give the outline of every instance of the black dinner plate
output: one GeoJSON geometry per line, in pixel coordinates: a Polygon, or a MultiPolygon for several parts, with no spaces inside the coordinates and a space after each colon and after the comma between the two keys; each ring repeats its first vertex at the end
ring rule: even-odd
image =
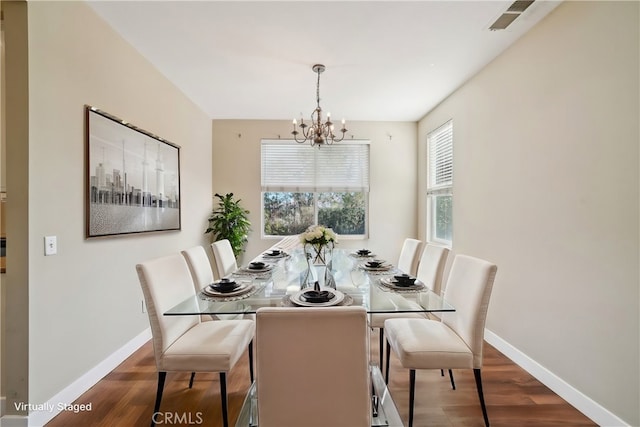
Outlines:
{"type": "Polygon", "coordinates": [[[265,256],[274,257],[278,257],[283,256],[285,255],[283,251],[277,250],[272,250],[264,254],[265,256]]]}
{"type": "Polygon", "coordinates": [[[399,275],[394,275],[394,283],[395,283],[400,286],[411,286],[415,284],[416,278],[408,275],[406,274],[403,274],[399,275]]]}
{"type": "Polygon", "coordinates": [[[391,282],[392,283],[397,286],[402,287],[412,287],[416,286],[416,284],[415,280],[409,281],[400,281],[396,279],[392,279],[391,282]]]}
{"type": "Polygon", "coordinates": [[[211,289],[217,292],[224,293],[232,292],[238,289],[240,286],[238,283],[234,282],[229,282],[223,283],[217,282],[219,283],[214,283],[210,285],[211,289]]]}
{"type": "Polygon", "coordinates": [[[253,269],[257,270],[264,269],[266,266],[266,264],[262,262],[253,262],[249,264],[249,269],[253,269]]]}
{"type": "Polygon", "coordinates": [[[323,303],[328,302],[336,296],[328,291],[319,291],[311,290],[303,293],[302,296],[307,302],[314,303],[323,303]]]}

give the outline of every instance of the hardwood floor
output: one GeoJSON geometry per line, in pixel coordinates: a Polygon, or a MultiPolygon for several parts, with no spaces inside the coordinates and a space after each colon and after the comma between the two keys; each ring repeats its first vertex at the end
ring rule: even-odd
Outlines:
{"type": "MultiPolygon", "coordinates": [[[[596,426],[594,423],[491,346],[486,343],[484,366],[482,371],[485,397],[491,426],[538,426],[596,426]]],[[[83,412],[63,412],[48,423],[46,427],[111,427],[148,426],[152,415],[157,381],[157,373],[150,341],[79,398],[75,403],[92,404],[92,410],[83,412]]],[[[472,371],[454,370],[457,390],[452,390],[447,376],[441,377],[439,371],[416,371],[416,402],[414,426],[480,427],[484,426],[472,371]]],[[[197,373],[192,390],[188,388],[189,374],[168,373],[161,409],[164,425],[195,425],[222,426],[218,374],[197,373]]],[[[249,384],[248,357],[246,353],[239,363],[228,375],[229,415],[230,426],[234,426],[249,384]]],[[[408,416],[408,371],[402,368],[397,360],[392,356],[389,388],[405,424],[408,416]]],[[[373,360],[377,360],[377,337],[373,334],[371,347],[373,360]]]]}

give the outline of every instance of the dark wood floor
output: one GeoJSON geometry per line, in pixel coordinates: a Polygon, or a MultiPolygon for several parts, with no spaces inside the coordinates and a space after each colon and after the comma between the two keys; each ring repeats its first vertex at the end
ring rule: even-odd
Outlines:
{"type": "MultiPolygon", "coordinates": [[[[594,423],[491,346],[486,344],[483,372],[483,384],[491,426],[537,426],[596,426],[594,423]]],[[[78,413],[63,412],[46,425],[47,427],[132,426],[148,426],[152,415],[157,378],[152,346],[147,343],[97,384],[80,397],[75,403],[92,403],[92,410],[78,413]]],[[[441,377],[439,371],[417,371],[414,426],[482,427],[484,424],[471,371],[454,371],[457,389],[453,392],[447,377],[441,377]]],[[[182,418],[184,422],[163,425],[193,425],[222,426],[220,407],[218,374],[197,374],[193,389],[188,389],[189,374],[168,373],[161,411],[182,418]]],[[[234,426],[249,384],[248,358],[246,353],[228,377],[229,411],[230,426],[234,426]]],[[[401,415],[406,424],[408,412],[408,373],[392,356],[390,390],[401,415]]],[[[377,361],[377,338],[372,340],[372,359],[377,361]]]]}

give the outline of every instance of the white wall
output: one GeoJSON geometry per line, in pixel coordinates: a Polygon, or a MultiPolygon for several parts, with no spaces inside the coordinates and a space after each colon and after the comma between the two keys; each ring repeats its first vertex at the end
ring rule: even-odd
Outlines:
{"type": "MultiPolygon", "coordinates": [[[[21,331],[28,337],[29,352],[28,373],[22,369],[18,376],[28,383],[28,399],[18,395],[20,402],[40,403],[46,401],[148,327],[147,315],[141,312],[142,295],[135,270],[137,262],[207,242],[202,233],[211,204],[211,121],[144,59],[100,20],[84,2],[51,2],[28,2],[29,69],[28,158],[8,158],[8,162],[23,162],[16,167],[28,171],[28,210],[20,214],[28,220],[28,274],[11,278],[13,287],[28,286],[28,308],[23,301],[12,301],[28,314],[28,330],[21,331]],[[182,231],[90,240],[85,240],[85,137],[84,104],[93,105],[167,139],[181,146],[182,231]],[[43,252],[44,235],[56,235],[58,239],[58,255],[45,257],[43,252]]],[[[6,392],[11,400],[13,390],[22,386],[13,380],[6,392]]],[[[15,329],[26,328],[26,323],[7,326],[15,329]]],[[[12,400],[8,401],[7,409],[12,410],[12,400]]],[[[22,143],[9,140],[8,145],[22,143]]],[[[13,268],[9,258],[7,268],[13,268]]]]}
{"type": "MultiPolygon", "coordinates": [[[[479,256],[498,263],[498,272],[486,327],[590,398],[631,425],[640,425],[639,402],[639,171],[639,4],[635,2],[565,2],[509,49],[419,122],[420,156],[424,157],[426,133],[452,117],[454,122],[454,252],[479,256]]],[[[421,220],[420,229],[423,236],[425,224],[421,220]]]]}
{"type": "MultiPolygon", "coordinates": [[[[340,247],[351,248],[367,246],[385,259],[396,260],[404,238],[417,236],[417,184],[414,179],[417,173],[416,122],[348,122],[349,132],[347,138],[366,139],[371,141],[370,188],[370,226],[368,241],[340,239],[340,247]]],[[[213,192],[224,194],[231,191],[242,200],[243,206],[251,212],[252,230],[244,259],[250,259],[275,243],[275,240],[261,239],[260,226],[261,205],[260,168],[260,139],[290,139],[291,121],[225,120],[213,120],[213,192]]]]}
{"type": "MultiPolygon", "coordinates": [[[[369,242],[344,241],[345,248],[367,245],[388,259],[396,257],[404,237],[424,235],[422,201],[424,170],[417,174],[427,132],[453,116],[455,129],[454,251],[485,257],[498,263],[499,270],[488,320],[488,328],[632,425],[640,425],[638,372],[638,229],[638,3],[566,2],[522,39],[419,123],[350,123],[354,138],[372,140],[371,225],[369,242]]],[[[9,213],[8,218],[29,220],[24,246],[15,241],[8,263],[7,286],[28,289],[29,300],[8,301],[15,313],[28,312],[28,321],[10,324],[11,334],[28,336],[29,366],[13,365],[7,395],[17,390],[22,401],[44,402],[148,326],[146,315],[140,312],[140,292],[134,268],[136,262],[207,241],[203,233],[214,193],[235,192],[245,203],[255,227],[246,254],[251,257],[274,242],[260,239],[259,139],[289,137],[290,122],[232,121],[211,121],[80,2],[29,2],[29,124],[17,134],[28,134],[26,155],[16,146],[24,140],[8,141],[8,190],[25,188],[28,210],[9,213]],[[84,237],[84,104],[92,104],[181,145],[183,228],[181,232],[85,241],[84,237]],[[42,236],[58,235],[59,255],[43,257],[42,236]],[[20,379],[29,383],[29,396],[22,399],[20,379]],[[27,259],[18,259],[24,247],[27,259]]],[[[12,291],[8,297],[27,294],[12,291]]]]}

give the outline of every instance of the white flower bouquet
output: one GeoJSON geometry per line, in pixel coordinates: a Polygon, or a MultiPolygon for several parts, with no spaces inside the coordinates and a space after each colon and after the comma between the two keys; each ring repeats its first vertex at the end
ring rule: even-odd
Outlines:
{"type": "Polygon", "coordinates": [[[326,249],[332,250],[334,246],[338,243],[338,236],[332,229],[321,225],[315,225],[310,227],[303,233],[300,236],[301,244],[302,242],[306,249],[309,244],[315,251],[314,257],[314,263],[318,263],[326,264],[326,256],[324,253],[326,249]]]}
{"type": "Polygon", "coordinates": [[[304,244],[323,245],[327,245],[331,244],[333,245],[337,243],[337,236],[332,229],[321,225],[315,225],[308,228],[305,232],[301,234],[301,242],[304,244]]]}

